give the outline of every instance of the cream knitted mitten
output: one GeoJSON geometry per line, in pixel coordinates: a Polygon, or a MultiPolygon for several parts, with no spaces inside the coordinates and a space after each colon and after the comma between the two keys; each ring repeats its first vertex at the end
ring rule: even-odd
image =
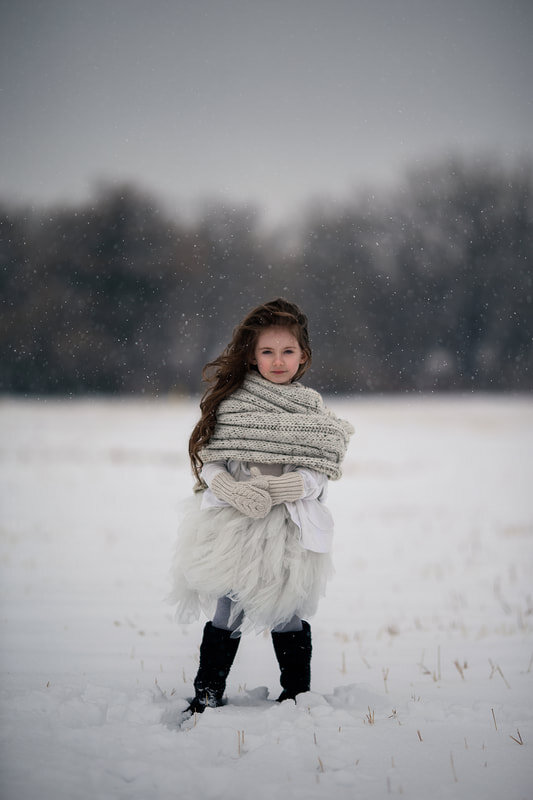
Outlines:
{"type": "Polygon", "coordinates": [[[210,488],[217,497],[227,502],[243,514],[254,519],[260,519],[265,517],[271,509],[273,502],[268,490],[268,480],[265,476],[255,477],[251,481],[237,482],[227,471],[220,471],[211,482],[210,488]]]}
{"type": "Polygon", "coordinates": [[[302,498],[304,494],[304,480],[300,473],[296,472],[287,472],[279,477],[267,476],[268,486],[268,491],[272,499],[272,504],[275,505],[285,502],[295,501],[302,498]]]}

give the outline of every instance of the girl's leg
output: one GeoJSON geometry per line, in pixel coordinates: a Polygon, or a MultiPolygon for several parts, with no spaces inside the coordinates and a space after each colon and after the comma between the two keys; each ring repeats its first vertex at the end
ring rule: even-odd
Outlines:
{"type": "MultiPolygon", "coordinates": [[[[241,624],[244,615],[242,611],[230,625],[230,620],[234,605],[233,601],[229,597],[225,596],[218,599],[216,609],[212,621],[213,627],[234,633],[241,624]]],[[[235,636],[239,636],[241,634],[235,634],[235,636]]]]}
{"type": "Polygon", "coordinates": [[[194,681],[195,695],[189,706],[188,711],[202,713],[207,706],[214,707],[222,705],[227,678],[235,657],[240,641],[240,634],[232,631],[240,624],[239,618],[228,628],[232,604],[228,598],[221,598],[218,602],[216,612],[212,622],[205,624],[200,651],[200,662],[198,671],[194,681]]]}
{"type": "Polygon", "coordinates": [[[300,631],[303,629],[303,625],[302,621],[300,617],[295,614],[288,622],[277,626],[272,629],[273,632],[278,633],[286,633],[300,631]]]}
{"type": "Polygon", "coordinates": [[[298,694],[309,691],[311,678],[310,667],[312,651],[311,630],[309,624],[305,621],[300,620],[301,625],[300,629],[279,631],[272,631],[272,639],[276,656],[280,667],[280,682],[283,690],[278,699],[278,703],[288,699],[295,699],[298,694]]]}
{"type": "MultiPolygon", "coordinates": [[[[226,596],[218,599],[215,613],[212,619],[212,625],[217,628],[234,632],[241,624],[244,616],[242,611],[230,625],[229,622],[233,610],[234,604],[230,598],[226,596]]],[[[277,633],[285,633],[301,631],[304,627],[300,616],[294,615],[288,622],[275,626],[272,630],[277,633]]]]}

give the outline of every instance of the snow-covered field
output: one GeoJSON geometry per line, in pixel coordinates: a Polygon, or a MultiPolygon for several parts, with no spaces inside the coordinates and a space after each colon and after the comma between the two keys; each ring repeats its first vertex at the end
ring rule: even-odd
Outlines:
{"type": "Polygon", "coordinates": [[[1,540],[1,800],[212,799],[332,798],[439,798],[529,800],[533,797],[533,402],[527,397],[340,399],[329,404],[356,426],[341,482],[331,484],[329,504],[336,518],[335,577],[313,623],[313,691],[293,703],[277,704],[278,672],[269,637],[244,637],[228,683],[229,706],[207,712],[179,729],[177,725],[195,674],[203,620],[189,627],[176,624],[164,600],[180,499],[191,490],[185,443],[198,413],[195,404],[183,401],[43,402],[5,400],[0,403],[1,540]]]}

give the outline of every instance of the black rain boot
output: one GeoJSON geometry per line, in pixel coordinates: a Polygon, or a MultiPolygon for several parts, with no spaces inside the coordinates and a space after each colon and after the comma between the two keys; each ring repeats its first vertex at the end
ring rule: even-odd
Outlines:
{"type": "Polygon", "coordinates": [[[310,666],[312,650],[311,633],[310,625],[306,621],[302,621],[303,628],[301,631],[280,633],[272,632],[272,638],[275,652],[280,668],[280,683],[283,690],[277,701],[282,702],[287,699],[295,700],[296,695],[310,690],[310,666]]]}
{"type": "Polygon", "coordinates": [[[195,695],[186,711],[193,713],[201,713],[205,710],[206,706],[215,707],[221,706],[226,684],[226,680],[235,657],[240,641],[240,637],[231,638],[231,631],[213,627],[212,622],[205,624],[200,651],[200,662],[198,672],[194,681],[195,695]]]}

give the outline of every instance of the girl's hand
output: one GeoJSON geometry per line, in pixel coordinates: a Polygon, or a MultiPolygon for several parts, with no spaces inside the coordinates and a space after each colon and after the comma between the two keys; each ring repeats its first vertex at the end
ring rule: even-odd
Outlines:
{"type": "Polygon", "coordinates": [[[293,502],[300,499],[304,496],[305,490],[303,477],[296,471],[286,473],[278,477],[270,476],[266,476],[268,483],[268,491],[272,499],[272,504],[275,505],[285,502],[293,502]]]}
{"type": "Polygon", "coordinates": [[[266,487],[272,499],[272,505],[276,505],[285,502],[293,502],[303,497],[305,493],[305,485],[302,475],[297,471],[286,473],[278,477],[266,475],[262,475],[259,469],[254,466],[250,471],[254,481],[262,480],[266,481],[266,487]]]}
{"type": "Polygon", "coordinates": [[[272,508],[272,499],[268,490],[268,480],[267,476],[254,477],[250,481],[238,482],[226,471],[220,471],[211,482],[210,488],[217,497],[227,502],[243,514],[252,518],[259,519],[264,518],[272,508]]]}

